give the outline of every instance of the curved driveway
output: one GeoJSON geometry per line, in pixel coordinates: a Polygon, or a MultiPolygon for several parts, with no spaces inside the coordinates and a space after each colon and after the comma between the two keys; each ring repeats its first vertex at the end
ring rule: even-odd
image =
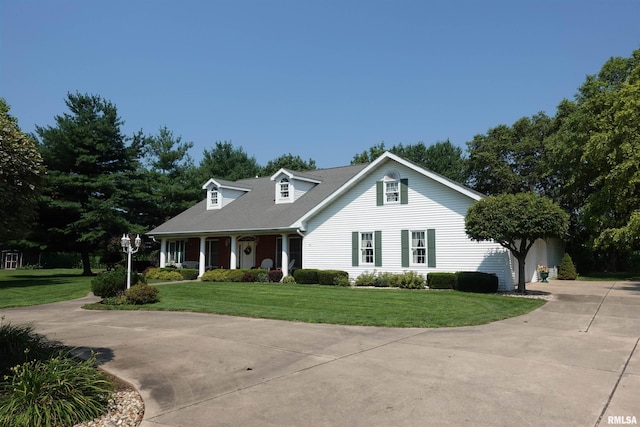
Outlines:
{"type": "Polygon", "coordinates": [[[191,313],[128,311],[85,311],[79,307],[94,298],[24,308],[0,310],[6,321],[14,323],[35,322],[36,330],[66,344],[100,350],[105,369],[134,384],[145,400],[144,427],[181,426],[404,426],[446,425],[495,426],[604,426],[616,421],[640,420],[640,283],[622,282],[553,282],[547,285],[533,284],[529,287],[554,293],[554,300],[530,314],[482,326],[435,329],[402,329],[308,324],[191,313]]]}

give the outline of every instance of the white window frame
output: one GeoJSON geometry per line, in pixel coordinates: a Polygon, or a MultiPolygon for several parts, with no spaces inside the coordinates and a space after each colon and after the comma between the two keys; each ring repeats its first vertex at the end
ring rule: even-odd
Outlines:
{"type": "Polygon", "coordinates": [[[360,232],[360,240],[359,238],[361,257],[360,255],[360,260],[361,264],[366,265],[374,265],[375,261],[375,235],[373,231],[369,232],[360,232]]]}
{"type": "Polygon", "coordinates": [[[410,253],[410,257],[409,257],[411,265],[423,266],[427,266],[427,241],[426,243],[427,234],[426,230],[410,230],[410,245],[409,249],[410,253]],[[419,233],[421,234],[421,239],[419,234],[419,233]]]}
{"type": "Polygon", "coordinates": [[[287,178],[283,178],[278,182],[279,188],[279,199],[282,200],[290,200],[291,196],[291,187],[290,182],[287,178]]]}
{"type": "Polygon", "coordinates": [[[385,181],[385,204],[395,204],[400,203],[400,183],[397,179],[393,181],[385,181]]]}
{"type": "Polygon", "coordinates": [[[219,206],[220,198],[220,194],[217,188],[212,188],[210,191],[210,206],[215,207],[219,206]]]}

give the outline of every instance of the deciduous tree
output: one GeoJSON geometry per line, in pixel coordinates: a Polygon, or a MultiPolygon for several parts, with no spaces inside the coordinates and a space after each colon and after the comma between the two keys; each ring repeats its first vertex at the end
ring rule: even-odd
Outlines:
{"type": "Polygon", "coordinates": [[[564,237],[568,229],[568,214],[549,199],[530,193],[504,194],[488,197],[477,202],[469,208],[465,220],[466,233],[472,240],[479,241],[493,240],[510,251],[518,261],[518,289],[521,293],[525,293],[525,262],[527,254],[537,239],[551,237],[564,237]]]}
{"type": "Polygon", "coordinates": [[[37,201],[41,190],[43,176],[45,171],[42,158],[37,148],[36,142],[20,130],[16,119],[9,114],[10,108],[4,99],[0,98],[0,213],[0,243],[23,237],[30,228],[36,216],[37,201]]]}
{"type": "Polygon", "coordinates": [[[261,170],[261,175],[266,176],[270,176],[282,168],[294,171],[304,171],[317,169],[315,160],[311,159],[304,161],[299,155],[293,156],[290,152],[268,162],[266,166],[261,170]]]}

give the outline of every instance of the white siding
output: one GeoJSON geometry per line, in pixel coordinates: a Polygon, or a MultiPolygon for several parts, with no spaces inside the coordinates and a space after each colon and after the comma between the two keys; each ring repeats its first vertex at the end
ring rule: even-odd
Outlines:
{"type": "Polygon", "coordinates": [[[374,267],[368,266],[352,267],[352,231],[382,231],[382,267],[375,268],[379,271],[398,272],[412,270],[424,274],[432,272],[478,271],[494,273],[498,276],[501,289],[513,289],[508,251],[494,242],[473,242],[466,235],[464,228],[464,219],[467,210],[474,200],[426,177],[419,173],[389,160],[381,165],[343,195],[307,222],[306,236],[303,242],[303,268],[338,269],[348,271],[352,279],[365,271],[373,271],[374,267]],[[401,233],[402,229],[413,230],[436,229],[436,268],[416,267],[403,268],[401,264],[401,233]],[[409,178],[408,205],[399,204],[376,206],[376,181],[381,180],[389,166],[400,172],[401,178],[409,178]]]}
{"type": "Polygon", "coordinates": [[[246,193],[245,191],[236,190],[225,188],[224,188],[220,190],[220,194],[222,198],[221,201],[222,205],[220,206],[223,207],[227,205],[235,200],[239,197],[246,193]]]}
{"type": "Polygon", "coordinates": [[[317,184],[305,181],[302,181],[293,179],[292,181],[294,192],[294,201],[298,199],[302,196],[308,191],[316,185],[317,184]]]}

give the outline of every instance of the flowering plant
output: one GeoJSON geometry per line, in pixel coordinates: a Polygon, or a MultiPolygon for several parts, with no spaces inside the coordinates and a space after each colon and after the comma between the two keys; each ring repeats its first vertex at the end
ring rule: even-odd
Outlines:
{"type": "Polygon", "coordinates": [[[537,267],[537,271],[540,273],[549,273],[549,268],[547,266],[543,265],[538,265],[537,267]]]}

